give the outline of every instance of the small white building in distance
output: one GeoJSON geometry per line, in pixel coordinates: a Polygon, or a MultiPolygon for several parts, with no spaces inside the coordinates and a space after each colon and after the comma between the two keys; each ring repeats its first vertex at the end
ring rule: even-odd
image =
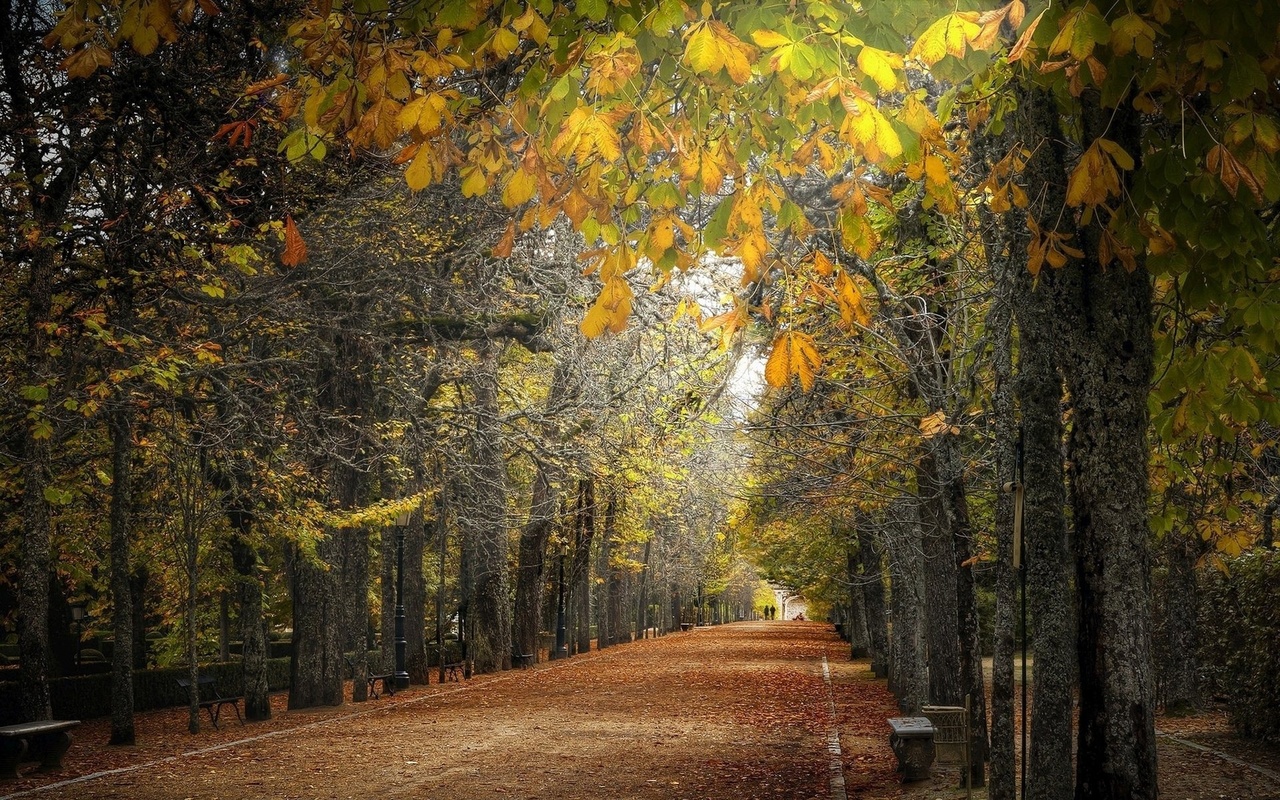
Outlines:
{"type": "Polygon", "coordinates": [[[783,587],[773,585],[772,588],[776,599],[775,606],[777,610],[777,620],[792,620],[801,617],[808,619],[808,613],[807,602],[803,596],[794,593],[783,587]]]}

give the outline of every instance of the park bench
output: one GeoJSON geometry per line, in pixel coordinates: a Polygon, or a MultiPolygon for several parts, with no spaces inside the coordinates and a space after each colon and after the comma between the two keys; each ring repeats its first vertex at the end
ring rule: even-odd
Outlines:
{"type": "MultiPolygon", "coordinates": [[[[366,676],[368,695],[374,699],[379,699],[381,695],[377,685],[381,683],[382,690],[390,697],[395,694],[394,672],[382,673],[375,673],[367,670],[366,676]]],[[[355,663],[348,655],[345,659],[350,674],[354,680],[356,669],[355,663]]]]}
{"type": "Polygon", "coordinates": [[[930,770],[935,754],[933,741],[934,727],[927,716],[890,718],[888,722],[892,730],[890,737],[890,745],[898,760],[898,770],[902,776],[902,783],[925,780],[930,777],[930,770]]]}
{"type": "Polygon", "coordinates": [[[70,729],[80,724],[79,720],[44,720],[0,727],[0,779],[18,779],[17,767],[23,761],[41,761],[41,770],[59,769],[62,765],[62,757],[71,745],[70,729]]]}
{"type": "Polygon", "coordinates": [[[378,689],[379,681],[383,690],[388,696],[394,695],[396,689],[394,681],[395,673],[380,673],[376,674],[371,672],[366,675],[369,696],[375,699],[379,699],[381,695],[378,689]]]}
{"type": "Polygon", "coordinates": [[[535,662],[535,654],[531,653],[517,653],[513,652],[512,657],[513,665],[522,669],[533,667],[535,662]]]}
{"type": "Polygon", "coordinates": [[[445,680],[449,680],[460,681],[464,674],[464,662],[450,662],[444,664],[444,670],[445,680]]]}
{"type": "MultiPolygon", "coordinates": [[[[214,728],[218,728],[220,714],[223,706],[231,706],[241,724],[244,724],[239,707],[242,696],[227,696],[218,691],[215,680],[210,676],[199,676],[197,680],[197,688],[199,700],[199,707],[207,710],[214,728]]],[[[184,693],[189,693],[191,683],[189,679],[177,679],[176,683],[184,693]]]]}

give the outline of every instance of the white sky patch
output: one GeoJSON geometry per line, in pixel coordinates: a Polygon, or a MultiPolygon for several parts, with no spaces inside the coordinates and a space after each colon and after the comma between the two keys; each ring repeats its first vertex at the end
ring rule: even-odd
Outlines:
{"type": "Polygon", "coordinates": [[[728,381],[727,392],[730,399],[730,418],[736,421],[745,421],[757,408],[767,388],[764,373],[766,359],[761,355],[752,354],[741,357],[736,363],[728,381]]]}

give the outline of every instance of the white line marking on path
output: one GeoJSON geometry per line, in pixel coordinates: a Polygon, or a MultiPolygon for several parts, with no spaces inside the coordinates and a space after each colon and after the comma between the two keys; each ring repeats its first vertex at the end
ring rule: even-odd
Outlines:
{"type": "Polygon", "coordinates": [[[1156,735],[1195,750],[1213,755],[1232,764],[1246,768],[1266,777],[1276,784],[1280,786],[1280,773],[1260,766],[1255,765],[1228,754],[1197,743],[1185,740],[1168,733],[1156,730],[1156,735]]]}
{"type": "MultiPolygon", "coordinates": [[[[376,713],[387,713],[400,707],[437,699],[468,690],[476,686],[482,687],[518,677],[528,671],[515,669],[486,678],[477,684],[465,684],[380,706],[329,718],[189,751],[143,763],[93,773],[0,796],[0,800],[12,800],[101,778],[130,773],[173,762],[183,758],[198,756],[268,739],[311,729],[376,713]]],[[[578,665],[611,655],[618,650],[599,652],[549,663],[534,673],[578,665]]]]}
{"type": "Polygon", "coordinates": [[[842,753],[839,738],[839,733],[835,723],[836,715],[830,669],[827,657],[824,652],[822,664],[823,678],[827,691],[828,706],[832,721],[833,728],[828,732],[827,747],[829,758],[830,781],[832,800],[848,800],[843,774],[842,761],[842,753]]]}

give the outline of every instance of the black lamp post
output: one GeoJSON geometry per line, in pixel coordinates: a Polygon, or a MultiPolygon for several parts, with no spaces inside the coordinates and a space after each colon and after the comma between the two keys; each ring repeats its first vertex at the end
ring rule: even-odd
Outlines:
{"type": "Polygon", "coordinates": [[[562,543],[559,550],[559,575],[556,644],[554,658],[558,659],[568,657],[566,632],[564,566],[567,546],[562,543]]]}
{"type": "Polygon", "coordinates": [[[406,669],[406,658],[407,642],[405,636],[405,611],[403,601],[403,552],[405,532],[410,522],[410,512],[405,512],[398,515],[395,522],[397,533],[397,572],[395,626],[395,666],[394,683],[397,690],[406,689],[409,685],[409,676],[406,669]]]}
{"type": "Polygon", "coordinates": [[[83,621],[86,615],[86,610],[84,606],[79,604],[71,606],[70,610],[71,616],[76,625],[77,637],[77,644],[75,662],[76,669],[79,671],[81,667],[81,661],[83,630],[83,621]]]}

